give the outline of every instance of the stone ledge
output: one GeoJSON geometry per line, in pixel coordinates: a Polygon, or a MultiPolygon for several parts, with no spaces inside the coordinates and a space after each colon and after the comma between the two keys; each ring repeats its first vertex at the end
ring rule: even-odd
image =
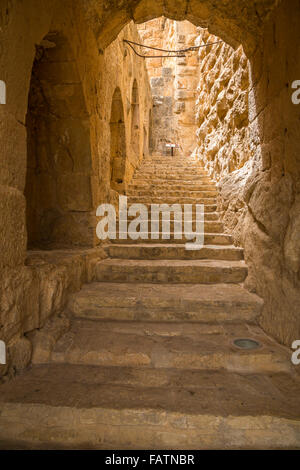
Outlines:
{"type": "Polygon", "coordinates": [[[1,331],[1,339],[7,343],[8,365],[0,368],[0,377],[14,369],[18,370],[26,367],[31,359],[30,355],[26,354],[26,359],[20,362],[19,357],[24,347],[25,334],[44,327],[48,319],[60,314],[65,308],[69,294],[79,291],[83,284],[89,283],[95,280],[95,268],[98,261],[106,257],[105,251],[101,248],[93,248],[89,249],[41,251],[31,251],[27,253],[26,265],[16,269],[4,269],[3,274],[3,281],[0,287],[0,302],[1,308],[0,323],[6,326],[1,331]]]}

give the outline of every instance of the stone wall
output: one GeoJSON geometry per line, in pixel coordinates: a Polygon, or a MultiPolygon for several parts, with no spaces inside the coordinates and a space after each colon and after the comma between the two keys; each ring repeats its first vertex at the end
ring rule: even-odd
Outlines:
{"type": "MultiPolygon", "coordinates": [[[[190,52],[184,57],[149,58],[145,60],[149,76],[153,98],[151,149],[154,152],[164,154],[169,150],[165,147],[167,143],[175,143],[179,147],[177,152],[188,155],[195,147],[195,134],[196,130],[195,117],[195,103],[198,68],[197,52],[190,52]]],[[[197,35],[195,26],[187,21],[178,22],[161,17],[137,26],[142,44],[166,50],[179,50],[193,45],[197,35]]],[[[153,56],[168,55],[168,53],[152,50],[142,49],[143,54],[153,56]]]]}
{"type": "Polygon", "coordinates": [[[63,311],[68,293],[80,288],[82,284],[93,279],[91,272],[94,261],[104,256],[101,249],[57,254],[52,251],[37,254],[32,260],[32,252],[27,253],[27,228],[31,243],[39,246],[41,241],[49,248],[64,248],[76,245],[95,246],[99,241],[96,236],[96,207],[102,202],[117,202],[118,192],[111,186],[110,129],[112,98],[116,88],[120,89],[124,114],[126,140],[125,185],[129,181],[145,150],[144,139],[148,135],[149,113],[152,106],[150,87],[144,61],[128,51],[123,42],[123,38],[138,39],[138,33],[133,23],[127,25],[122,33],[104,52],[99,50],[95,37],[78,4],[67,1],[63,3],[49,0],[28,0],[15,2],[6,1],[0,7],[0,25],[1,45],[0,63],[1,77],[7,85],[7,103],[0,106],[0,135],[2,144],[0,150],[0,266],[1,272],[0,295],[0,339],[6,342],[8,354],[8,364],[0,370],[1,376],[29,364],[32,349],[27,335],[44,326],[49,318],[59,315],[63,311]],[[139,96],[139,153],[131,149],[132,92],[136,80],[139,96]],[[61,47],[57,47],[62,38],[61,47]]]}
{"type": "Polygon", "coordinates": [[[123,38],[138,40],[135,24],[131,24],[125,27],[116,40],[106,48],[103,55],[97,54],[97,59],[83,76],[83,81],[94,80],[93,74],[98,75],[96,93],[89,87],[84,97],[83,90],[85,83],[80,80],[78,66],[67,38],[57,31],[50,32],[37,48],[32,74],[28,110],[26,121],[28,138],[28,163],[25,193],[27,201],[27,227],[30,246],[92,246],[96,242],[94,216],[98,204],[106,198],[105,202],[118,200],[118,193],[123,193],[143,155],[148,150],[143,141],[148,141],[149,129],[149,111],[152,107],[152,103],[148,78],[143,60],[139,58],[123,43],[123,38]],[[87,111],[86,102],[94,111],[93,119],[96,133],[102,136],[101,142],[94,142],[94,136],[90,134],[90,116],[87,111]],[[91,152],[91,145],[96,145],[93,156],[91,152]]]}
{"type": "Polygon", "coordinates": [[[152,107],[152,98],[148,75],[146,69],[144,59],[140,58],[124,43],[123,38],[138,42],[140,40],[135,24],[132,22],[122,30],[117,39],[106,48],[103,55],[99,57],[99,73],[97,81],[97,95],[99,100],[97,104],[98,112],[97,117],[98,121],[97,132],[99,136],[98,145],[99,184],[97,184],[97,191],[96,200],[102,202],[117,202],[119,192],[124,192],[143,156],[148,153],[149,129],[149,118],[152,107]],[[111,125],[113,96],[117,88],[120,93],[124,121],[123,134],[123,143],[119,142],[120,153],[122,147],[125,148],[126,162],[122,171],[123,175],[119,187],[108,184],[111,179],[111,125]]]}
{"type": "Polygon", "coordinates": [[[207,30],[199,28],[199,33],[196,45],[213,44],[199,49],[199,74],[200,78],[197,89],[196,114],[197,128],[197,146],[194,152],[207,170],[218,180],[222,177],[242,167],[252,156],[249,140],[248,96],[249,90],[249,64],[244,52],[242,46],[235,50],[217,37],[209,34],[207,30]]]}
{"type": "MultiPolygon", "coordinates": [[[[248,279],[249,288],[254,289],[266,301],[261,323],[264,329],[280,341],[289,346],[296,339],[300,338],[300,252],[299,225],[300,159],[299,108],[292,103],[292,82],[300,76],[300,41],[298,32],[300,17],[300,1],[291,2],[283,0],[265,27],[262,45],[250,59],[251,71],[249,101],[249,121],[251,146],[255,149],[252,168],[244,179],[245,186],[241,193],[246,207],[246,213],[243,225],[242,238],[250,273],[248,279]]],[[[225,192],[228,187],[228,179],[223,185],[225,192]]]]}
{"type": "MultiPolygon", "coordinates": [[[[149,142],[151,152],[164,154],[166,151],[166,143],[175,142],[175,137],[173,92],[174,76],[174,63],[166,65],[166,59],[159,57],[154,58],[149,58],[145,59],[146,68],[148,72],[153,100],[153,108],[151,118],[151,142],[149,142]]],[[[161,17],[142,24],[138,26],[140,38],[138,42],[151,47],[161,48],[170,47],[166,46],[169,35],[169,27],[170,23],[166,18],[161,17]]],[[[137,48],[139,52],[147,56],[157,56],[164,55],[164,53],[150,49],[137,48]]]]}
{"type": "MultiPolygon", "coordinates": [[[[245,258],[250,271],[245,285],[264,299],[265,305],[260,321],[262,327],[281,342],[289,346],[300,337],[299,307],[300,303],[299,180],[300,169],[299,152],[299,110],[291,101],[291,84],[300,74],[299,54],[300,42],[296,32],[300,17],[300,2],[290,3],[284,0],[270,18],[264,29],[262,42],[255,51],[246,57],[241,46],[235,50],[225,44],[200,50],[200,78],[197,101],[198,143],[195,153],[218,183],[220,191],[219,206],[227,232],[233,233],[236,243],[245,247],[245,258]]],[[[208,32],[200,32],[200,39],[209,41],[216,40],[208,32]]]]}
{"type": "Polygon", "coordinates": [[[91,178],[91,162],[89,117],[86,107],[81,82],[71,48],[66,38],[59,31],[48,34],[37,48],[35,60],[33,65],[26,120],[27,136],[27,169],[25,193],[27,205],[27,224],[28,246],[51,245],[92,245],[93,239],[92,228],[89,223],[90,214],[92,210],[91,178]]]}

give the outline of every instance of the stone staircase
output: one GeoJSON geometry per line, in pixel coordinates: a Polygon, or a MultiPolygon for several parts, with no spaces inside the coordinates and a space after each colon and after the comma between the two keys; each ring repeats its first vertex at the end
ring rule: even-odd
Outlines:
{"type": "Polygon", "coordinates": [[[52,348],[27,371],[0,387],[0,448],[195,449],[300,448],[300,381],[291,362],[291,353],[265,334],[257,325],[256,320],[263,306],[261,299],[242,288],[247,272],[242,249],[234,246],[230,235],[223,233],[223,226],[216,211],[216,186],[197,162],[189,159],[154,156],[145,159],[128,188],[128,203],[180,203],[205,203],[205,237],[203,250],[185,250],[185,239],[115,240],[105,247],[108,258],[97,263],[95,281],[70,297],[67,312],[71,324],[67,332],[53,330],[52,348]],[[234,344],[236,339],[251,339],[257,342],[257,349],[242,349],[234,344]]]}

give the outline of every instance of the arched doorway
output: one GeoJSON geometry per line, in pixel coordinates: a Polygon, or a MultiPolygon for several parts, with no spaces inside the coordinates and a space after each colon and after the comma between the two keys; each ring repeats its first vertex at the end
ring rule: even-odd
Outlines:
{"type": "Polygon", "coordinates": [[[111,153],[110,157],[111,177],[110,179],[111,183],[111,188],[121,193],[124,193],[124,182],[126,163],[126,140],[125,129],[124,114],[122,98],[120,89],[117,87],[113,95],[111,110],[110,127],[110,147],[111,153]]]}
{"type": "Polygon", "coordinates": [[[49,33],[37,48],[32,73],[28,102],[28,109],[26,118],[27,136],[27,171],[25,193],[27,204],[27,223],[28,247],[50,248],[64,246],[88,246],[92,244],[93,236],[89,221],[92,205],[91,182],[91,162],[89,116],[85,104],[82,86],[69,44],[65,37],[59,33],[49,33]]]}

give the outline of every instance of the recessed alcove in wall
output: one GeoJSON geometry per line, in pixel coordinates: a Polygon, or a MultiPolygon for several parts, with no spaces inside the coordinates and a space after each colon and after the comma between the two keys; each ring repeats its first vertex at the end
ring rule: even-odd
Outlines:
{"type": "Polygon", "coordinates": [[[135,78],[132,89],[131,113],[131,147],[134,154],[137,159],[139,158],[140,144],[140,118],[139,99],[138,86],[135,78]]]}
{"type": "Polygon", "coordinates": [[[91,180],[90,182],[91,168],[90,133],[89,118],[85,103],[82,86],[70,46],[62,34],[55,32],[48,34],[37,48],[33,66],[28,101],[28,110],[26,118],[27,138],[27,170],[25,194],[27,205],[27,223],[28,247],[92,246],[93,235],[89,220],[92,207],[91,180]]]}
{"type": "Polygon", "coordinates": [[[111,184],[111,188],[123,194],[124,190],[124,181],[126,165],[126,138],[123,103],[120,88],[117,87],[113,95],[111,108],[110,129],[110,156],[111,178],[110,177],[111,184]]]}

